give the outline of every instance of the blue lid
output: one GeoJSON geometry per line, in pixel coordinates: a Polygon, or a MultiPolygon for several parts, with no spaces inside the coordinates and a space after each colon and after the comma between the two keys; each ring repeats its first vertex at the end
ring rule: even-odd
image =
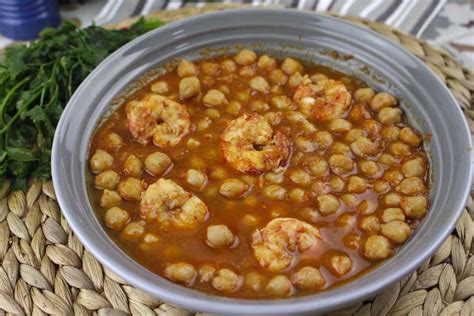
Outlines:
{"type": "Polygon", "coordinates": [[[59,25],[60,21],[59,8],[57,0],[0,0],[0,34],[6,37],[17,40],[28,40],[37,38],[40,31],[47,27],[55,27],[59,25]]]}

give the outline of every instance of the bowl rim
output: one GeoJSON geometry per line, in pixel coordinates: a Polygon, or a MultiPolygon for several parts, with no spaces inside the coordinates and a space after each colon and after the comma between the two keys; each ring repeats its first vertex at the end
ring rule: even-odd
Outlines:
{"type": "MultiPolygon", "coordinates": [[[[150,284],[147,279],[140,279],[138,283],[133,274],[122,270],[118,262],[110,262],[104,253],[99,250],[87,234],[87,228],[82,226],[73,219],[73,210],[69,208],[67,194],[62,186],[55,186],[57,200],[65,217],[73,231],[86,248],[105,266],[120,277],[134,286],[171,303],[201,311],[214,312],[219,313],[232,311],[232,313],[265,314],[271,313],[276,314],[305,313],[315,310],[326,311],[344,307],[373,295],[409,274],[425,261],[441,244],[452,230],[461,214],[469,195],[472,178],[472,165],[469,164],[468,176],[462,197],[453,209],[455,214],[450,221],[445,223],[443,231],[439,232],[427,251],[412,260],[397,273],[382,279],[378,283],[369,285],[358,291],[346,292],[343,299],[341,295],[332,298],[329,303],[318,301],[318,294],[289,299],[273,300],[256,300],[238,299],[209,295],[204,293],[186,289],[182,291],[165,289],[159,285],[150,284]]],[[[210,19],[216,16],[221,16],[247,14],[263,14],[274,15],[287,14],[300,15],[305,17],[331,20],[353,29],[358,32],[365,32],[383,42],[403,54],[424,71],[429,70],[432,78],[449,96],[455,112],[462,117],[462,126],[457,126],[470,135],[468,125],[454,97],[444,84],[428,67],[409,51],[375,32],[334,17],[321,15],[311,12],[287,9],[234,9],[230,10],[208,13],[173,22],[141,36],[123,46],[108,57],[82,82],[67,105],[77,102],[77,95],[86,91],[89,80],[102,72],[106,64],[112,60],[117,59],[124,52],[149,38],[161,33],[165,33],[179,25],[189,26],[196,22],[210,19]]],[[[61,151],[58,132],[67,128],[66,124],[73,106],[67,106],[64,111],[58,124],[53,143],[52,158],[52,173],[53,183],[61,183],[61,173],[59,167],[61,151]]],[[[472,141],[469,136],[469,147],[472,148],[472,141]]],[[[366,274],[357,278],[365,278],[366,274]]],[[[320,293],[328,293],[332,291],[324,291],[320,293]]]]}

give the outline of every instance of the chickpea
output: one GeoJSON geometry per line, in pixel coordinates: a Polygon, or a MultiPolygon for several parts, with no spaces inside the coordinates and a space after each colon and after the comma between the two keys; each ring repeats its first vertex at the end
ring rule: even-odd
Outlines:
{"type": "Polygon", "coordinates": [[[309,207],[303,207],[305,208],[301,209],[299,213],[306,221],[311,222],[315,221],[316,218],[319,218],[320,215],[316,209],[309,207]]]}
{"type": "Polygon", "coordinates": [[[277,67],[277,63],[275,59],[276,58],[272,58],[267,55],[263,55],[259,58],[258,63],[258,67],[266,70],[273,69],[277,67]]]}
{"type": "Polygon", "coordinates": [[[294,188],[289,192],[289,196],[290,200],[294,202],[299,203],[303,202],[307,200],[307,197],[304,190],[299,188],[294,188]]]}
{"type": "Polygon", "coordinates": [[[394,220],[403,221],[405,221],[405,216],[403,212],[400,208],[388,208],[384,210],[382,216],[382,220],[386,223],[390,222],[394,220]]]}
{"type": "Polygon", "coordinates": [[[353,208],[351,207],[356,207],[359,203],[360,202],[358,198],[353,194],[348,193],[341,196],[341,199],[348,207],[353,208]]]}
{"type": "Polygon", "coordinates": [[[385,192],[390,189],[390,185],[387,181],[378,179],[379,180],[374,181],[373,186],[373,190],[377,193],[381,193],[385,192]]]}
{"type": "Polygon", "coordinates": [[[374,98],[375,94],[374,90],[372,88],[368,87],[366,88],[361,88],[357,89],[354,93],[354,98],[356,102],[367,103],[368,103],[374,98]]]}
{"type": "Polygon", "coordinates": [[[238,116],[239,115],[242,108],[242,106],[240,102],[236,101],[231,101],[226,108],[226,112],[234,116],[238,116]]]}
{"type": "Polygon", "coordinates": [[[143,163],[139,158],[132,154],[133,155],[129,155],[125,161],[124,166],[124,171],[129,175],[134,177],[138,177],[142,174],[143,170],[143,163]]]}
{"type": "Polygon", "coordinates": [[[373,161],[368,160],[364,160],[359,162],[359,170],[361,171],[368,176],[374,176],[379,172],[379,168],[377,163],[373,161]]]}
{"type": "Polygon", "coordinates": [[[359,223],[359,227],[365,232],[371,235],[378,233],[380,230],[380,224],[379,220],[376,216],[372,215],[368,215],[370,216],[366,216],[362,217],[359,223]]]}
{"type": "MultiPolygon", "coordinates": [[[[242,217],[242,222],[247,226],[251,226],[249,227],[256,226],[260,221],[260,219],[256,216],[249,214],[247,214],[242,217]]],[[[246,200],[251,197],[249,196],[246,200]]],[[[258,200],[255,201],[258,202],[258,200]]],[[[252,198],[254,198],[253,196],[252,198]]]]}
{"type": "Polygon", "coordinates": [[[405,177],[421,177],[423,176],[425,172],[424,167],[424,160],[421,158],[416,158],[405,162],[402,166],[402,172],[405,177]]]}
{"type": "Polygon", "coordinates": [[[146,171],[153,175],[157,176],[161,175],[169,168],[172,163],[171,159],[165,154],[160,152],[156,152],[147,156],[144,163],[146,171]]]}
{"type": "Polygon", "coordinates": [[[388,258],[392,255],[392,248],[389,241],[386,237],[379,235],[371,235],[366,241],[364,245],[364,254],[368,259],[375,260],[380,260],[388,258]]]}
{"type": "Polygon", "coordinates": [[[224,196],[230,198],[239,198],[243,196],[249,189],[249,185],[243,181],[239,179],[226,179],[221,185],[219,189],[219,193],[224,196]]]}
{"type": "Polygon", "coordinates": [[[381,129],[382,129],[382,124],[372,119],[367,119],[369,120],[364,120],[362,123],[362,129],[367,132],[367,137],[371,139],[375,139],[379,137],[381,129]]]}
{"type": "Polygon", "coordinates": [[[104,189],[99,203],[101,207],[108,208],[119,204],[122,200],[119,194],[115,191],[104,189]]]}
{"type": "Polygon", "coordinates": [[[286,96],[276,96],[271,99],[271,101],[272,105],[279,110],[287,110],[291,108],[292,107],[292,103],[291,99],[286,96]]]}
{"type": "Polygon", "coordinates": [[[294,59],[290,58],[286,58],[283,63],[282,62],[281,68],[287,75],[291,75],[297,72],[303,73],[303,66],[299,62],[294,59]]]}
{"type": "Polygon", "coordinates": [[[392,192],[385,195],[383,199],[385,204],[389,206],[399,206],[401,201],[401,197],[398,193],[392,192]]]}
{"type": "Polygon", "coordinates": [[[240,69],[239,74],[242,77],[251,77],[255,76],[256,72],[256,68],[253,66],[244,66],[240,69]]]}
{"type": "Polygon", "coordinates": [[[303,76],[298,72],[296,72],[289,77],[288,82],[289,87],[294,88],[295,88],[300,85],[303,81],[303,76]]]}
{"type": "Polygon", "coordinates": [[[199,269],[199,273],[200,279],[198,280],[202,283],[205,283],[211,281],[215,274],[216,270],[213,266],[208,264],[203,264],[199,269]]]}
{"type": "Polygon", "coordinates": [[[165,94],[169,92],[169,88],[167,82],[163,81],[160,81],[153,83],[151,87],[151,91],[160,94],[165,94]]]}
{"type": "Polygon", "coordinates": [[[411,234],[411,230],[410,228],[404,221],[394,220],[381,226],[381,234],[393,241],[400,244],[406,241],[406,240],[411,234]]]}
{"type": "Polygon", "coordinates": [[[107,146],[111,149],[117,150],[118,149],[123,145],[123,140],[121,136],[117,134],[112,132],[113,133],[109,133],[106,137],[106,140],[107,146]]]}
{"type": "Polygon", "coordinates": [[[268,82],[262,77],[261,76],[257,76],[250,80],[250,87],[255,90],[264,94],[268,94],[270,91],[270,86],[268,82]]]}
{"type": "Polygon", "coordinates": [[[250,65],[256,62],[257,61],[257,57],[256,53],[248,49],[242,49],[235,57],[235,62],[240,65],[250,65]]]}
{"type": "Polygon", "coordinates": [[[199,188],[197,189],[202,190],[207,184],[208,179],[206,174],[203,172],[199,170],[193,169],[188,169],[186,175],[186,181],[191,185],[194,187],[199,188]]]}
{"type": "Polygon", "coordinates": [[[205,63],[201,64],[201,70],[205,75],[210,76],[214,76],[214,77],[218,75],[220,71],[220,65],[216,63],[210,62],[203,62],[205,63]]]}
{"type": "Polygon", "coordinates": [[[420,178],[416,177],[410,177],[401,181],[401,183],[396,187],[396,191],[408,195],[414,195],[424,193],[426,192],[426,188],[423,182],[420,178]]]}
{"type": "Polygon", "coordinates": [[[382,153],[378,159],[378,162],[384,165],[389,166],[394,165],[396,162],[395,158],[392,155],[384,153],[383,154],[382,153]]]}
{"type": "Polygon", "coordinates": [[[180,63],[177,69],[177,74],[182,78],[186,77],[195,76],[197,75],[197,68],[194,64],[193,62],[183,59],[180,63]]]}
{"type": "Polygon", "coordinates": [[[228,177],[227,171],[222,167],[218,166],[217,166],[215,167],[214,167],[210,174],[210,177],[214,179],[220,180],[224,179],[228,177]]]}
{"type": "Polygon", "coordinates": [[[308,290],[313,289],[319,289],[323,287],[325,283],[325,281],[319,270],[316,268],[307,266],[302,268],[295,273],[291,277],[291,282],[300,288],[308,290]]]}
{"type": "Polygon", "coordinates": [[[220,91],[215,89],[211,89],[204,95],[203,100],[205,106],[212,107],[216,107],[224,105],[228,103],[228,102],[224,94],[220,91]]]}
{"type": "Polygon", "coordinates": [[[366,132],[362,129],[358,128],[354,128],[354,129],[349,130],[345,136],[344,140],[349,143],[351,143],[357,140],[358,138],[367,136],[366,135],[366,132]]]}
{"type": "Polygon", "coordinates": [[[268,112],[264,114],[264,117],[270,124],[274,126],[280,124],[283,118],[283,113],[281,112],[268,112]]]}
{"type": "Polygon", "coordinates": [[[258,179],[254,176],[246,175],[244,175],[240,178],[250,186],[253,186],[257,184],[258,179]]]}
{"type": "Polygon", "coordinates": [[[95,187],[99,188],[100,189],[105,189],[114,190],[116,187],[120,179],[119,175],[114,171],[110,170],[107,170],[102,172],[95,177],[95,187]]]}
{"type": "Polygon", "coordinates": [[[314,194],[316,196],[324,195],[329,193],[331,192],[331,188],[330,187],[326,181],[315,181],[311,186],[311,190],[314,194]]]}
{"type": "Polygon", "coordinates": [[[200,146],[201,144],[201,142],[193,138],[189,138],[191,139],[188,139],[187,144],[186,144],[189,149],[194,149],[200,146]]]}
{"type": "Polygon", "coordinates": [[[317,142],[321,149],[326,149],[330,147],[333,144],[334,140],[332,134],[326,131],[317,131],[315,135],[315,141],[317,142]]]}
{"type": "Polygon", "coordinates": [[[236,71],[237,70],[237,66],[234,61],[230,60],[224,60],[221,65],[224,72],[228,73],[232,73],[236,71]]]}
{"type": "Polygon", "coordinates": [[[125,210],[121,208],[117,207],[113,207],[109,209],[105,213],[104,217],[104,221],[107,227],[108,227],[114,230],[119,231],[129,222],[130,218],[130,217],[129,213],[125,210]]]}
{"type": "Polygon", "coordinates": [[[127,224],[122,232],[122,236],[123,236],[128,239],[137,239],[141,237],[142,237],[145,232],[145,227],[146,223],[143,219],[138,221],[130,222],[131,223],[127,224]]]}
{"type": "Polygon", "coordinates": [[[324,159],[317,157],[313,158],[315,159],[307,159],[306,162],[308,163],[307,166],[308,170],[311,174],[312,175],[318,177],[323,177],[329,174],[329,164],[324,159]]]}
{"type": "Polygon", "coordinates": [[[401,130],[400,135],[400,139],[404,142],[413,147],[417,147],[420,145],[421,141],[421,139],[414,130],[409,127],[405,127],[401,130]]]}
{"type": "Polygon", "coordinates": [[[361,193],[365,192],[368,186],[367,180],[363,178],[356,176],[350,176],[348,182],[347,188],[349,192],[354,193],[361,193]]]}
{"type": "Polygon", "coordinates": [[[110,154],[103,150],[99,149],[97,149],[94,155],[91,157],[90,162],[90,166],[91,172],[97,174],[111,167],[113,163],[113,158],[110,154]]]}
{"type": "Polygon", "coordinates": [[[250,96],[250,94],[249,93],[245,91],[240,91],[242,92],[237,92],[236,95],[238,100],[244,102],[249,100],[250,96]]]}
{"type": "Polygon", "coordinates": [[[373,213],[376,209],[378,204],[375,202],[367,200],[362,200],[364,201],[361,201],[357,208],[357,212],[358,212],[363,215],[369,214],[373,213]]]}
{"type": "Polygon", "coordinates": [[[411,155],[410,147],[404,143],[400,142],[396,142],[391,144],[390,143],[389,149],[388,147],[390,153],[397,157],[405,157],[411,155]]]}
{"type": "Polygon", "coordinates": [[[277,85],[284,85],[287,81],[288,77],[286,75],[282,70],[278,69],[275,69],[270,71],[269,76],[271,82],[277,85]]]}
{"type": "Polygon", "coordinates": [[[212,122],[212,120],[210,118],[206,117],[204,117],[197,122],[196,127],[197,131],[201,131],[201,132],[205,130],[211,126],[212,122]]]}
{"type": "Polygon", "coordinates": [[[325,80],[329,78],[326,75],[319,73],[316,74],[310,76],[310,78],[311,82],[316,83],[322,80],[325,80]]]}
{"type": "Polygon", "coordinates": [[[216,120],[220,118],[221,116],[218,110],[211,108],[210,108],[205,111],[205,113],[206,115],[213,120],[216,120]]]}
{"type": "Polygon", "coordinates": [[[261,290],[265,281],[263,276],[260,274],[256,272],[250,272],[246,274],[245,279],[245,286],[246,288],[251,290],[254,292],[259,293],[261,290]]]}
{"type": "Polygon", "coordinates": [[[263,190],[264,195],[268,198],[274,200],[282,200],[286,199],[287,195],[287,193],[286,189],[276,184],[272,184],[265,187],[263,190]]]}
{"type": "Polygon", "coordinates": [[[383,139],[388,142],[394,142],[398,140],[400,136],[400,128],[396,126],[386,126],[381,129],[380,133],[383,139]]]}
{"type": "Polygon", "coordinates": [[[328,127],[329,130],[334,133],[345,133],[349,131],[352,127],[352,124],[348,121],[344,119],[334,119],[329,122],[328,127]]]}
{"type": "Polygon", "coordinates": [[[164,271],[165,277],[166,277],[176,282],[184,283],[188,286],[192,285],[197,275],[197,272],[193,265],[183,262],[177,262],[179,263],[174,263],[167,266],[164,271]]]}
{"type": "Polygon", "coordinates": [[[391,186],[395,186],[399,184],[402,180],[403,179],[403,175],[400,171],[396,170],[389,170],[385,171],[382,177],[385,181],[389,182],[389,183],[391,186]]]}
{"type": "Polygon", "coordinates": [[[238,291],[243,283],[243,278],[235,273],[235,272],[229,269],[224,268],[219,270],[216,275],[212,280],[212,284],[214,288],[220,291],[229,293],[238,291]]]}
{"type": "Polygon", "coordinates": [[[339,142],[335,142],[331,147],[330,152],[332,154],[339,154],[347,156],[352,156],[352,152],[350,148],[350,147],[343,143],[339,142]]]}
{"type": "Polygon", "coordinates": [[[143,241],[148,244],[151,244],[156,243],[160,241],[160,237],[152,233],[146,233],[144,237],[143,236],[143,241]]]}
{"type": "Polygon", "coordinates": [[[384,108],[395,106],[397,103],[397,99],[392,95],[388,93],[384,92],[380,92],[375,95],[372,99],[369,104],[372,110],[377,112],[383,109],[384,108]]]}
{"type": "Polygon", "coordinates": [[[352,108],[349,113],[349,118],[353,121],[357,121],[359,122],[369,118],[371,118],[371,114],[369,110],[365,104],[356,104],[352,106],[352,108]]]}
{"type": "Polygon", "coordinates": [[[280,184],[284,181],[285,177],[284,173],[266,173],[264,177],[266,181],[270,182],[274,184],[280,184]]]}
{"type": "Polygon", "coordinates": [[[124,180],[120,181],[118,185],[118,192],[123,199],[130,200],[139,200],[142,192],[143,190],[143,185],[141,181],[139,179],[131,177],[129,177],[124,180]]]}
{"type": "Polygon", "coordinates": [[[352,159],[344,155],[338,154],[334,154],[336,155],[331,155],[329,159],[329,165],[331,169],[334,173],[339,175],[342,174],[350,172],[354,169],[354,163],[352,159]]]}
{"type": "Polygon", "coordinates": [[[270,107],[265,101],[261,100],[254,100],[250,105],[250,109],[255,112],[265,112],[269,110],[270,108],[270,107]]]}
{"type": "Polygon", "coordinates": [[[183,100],[191,98],[197,95],[201,92],[201,86],[200,82],[198,78],[194,76],[182,78],[179,84],[179,98],[183,100]]]}
{"type": "Polygon", "coordinates": [[[266,287],[266,291],[270,294],[274,296],[284,297],[285,296],[289,296],[293,294],[293,287],[291,282],[286,276],[282,275],[278,275],[274,277],[268,282],[268,283],[266,287]]]}
{"type": "Polygon", "coordinates": [[[343,214],[336,219],[336,224],[339,226],[348,227],[353,226],[354,222],[355,224],[356,219],[354,215],[349,213],[344,213],[346,214],[343,214]]]}
{"type": "Polygon", "coordinates": [[[378,152],[379,150],[376,144],[367,138],[365,137],[359,137],[357,140],[351,143],[350,147],[354,154],[360,157],[365,158],[369,157],[370,156],[375,156],[378,152]]]}
{"type": "Polygon", "coordinates": [[[320,213],[325,216],[336,212],[339,208],[340,207],[340,203],[338,199],[334,195],[330,194],[324,194],[326,195],[321,195],[317,197],[318,204],[320,213]]]}
{"type": "Polygon", "coordinates": [[[303,185],[301,186],[306,186],[310,184],[311,180],[311,178],[309,174],[304,171],[300,169],[295,169],[297,170],[291,170],[290,175],[289,173],[290,180],[296,184],[303,185]]]}
{"type": "Polygon", "coordinates": [[[346,247],[351,249],[353,250],[357,250],[360,248],[361,244],[361,237],[357,234],[353,232],[349,232],[348,234],[343,237],[343,242],[346,247]]]}
{"type": "Polygon", "coordinates": [[[428,202],[426,197],[422,196],[414,196],[412,197],[402,197],[400,201],[400,204],[406,215],[410,218],[414,218],[419,219],[423,218],[427,211],[428,202]]]}
{"type": "Polygon", "coordinates": [[[395,123],[400,123],[402,119],[402,113],[401,109],[397,108],[396,108],[386,107],[388,108],[384,108],[379,112],[377,117],[380,122],[386,125],[397,124],[395,123]]]}
{"type": "Polygon", "coordinates": [[[328,268],[331,272],[337,276],[341,276],[346,274],[351,270],[352,266],[352,261],[351,259],[348,255],[345,254],[341,255],[334,255],[330,257],[328,264],[328,268]]]}
{"type": "Polygon", "coordinates": [[[318,144],[304,137],[303,137],[300,136],[295,139],[295,145],[298,150],[305,153],[313,152],[317,150],[319,146],[318,145],[318,144]]]}
{"type": "Polygon", "coordinates": [[[207,228],[207,244],[212,247],[215,248],[229,247],[233,244],[236,238],[230,229],[225,225],[212,225],[207,228]]]}
{"type": "Polygon", "coordinates": [[[344,190],[345,184],[345,183],[342,178],[341,178],[337,176],[331,176],[330,180],[329,182],[330,186],[334,192],[340,192],[344,190]]]}

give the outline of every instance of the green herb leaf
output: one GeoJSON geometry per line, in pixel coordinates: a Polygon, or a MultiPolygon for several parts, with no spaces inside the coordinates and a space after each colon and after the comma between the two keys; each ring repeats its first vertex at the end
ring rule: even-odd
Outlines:
{"type": "Polygon", "coordinates": [[[51,172],[50,161],[54,130],[67,103],[74,92],[91,71],[104,59],[118,48],[142,34],[164,24],[156,19],[146,20],[142,18],[129,28],[122,30],[109,30],[93,25],[80,30],[72,21],[65,21],[62,26],[56,29],[49,28],[42,31],[39,40],[27,45],[15,45],[8,47],[0,58],[0,182],[8,177],[13,178],[15,187],[26,185],[29,176],[49,178],[51,172]]]}

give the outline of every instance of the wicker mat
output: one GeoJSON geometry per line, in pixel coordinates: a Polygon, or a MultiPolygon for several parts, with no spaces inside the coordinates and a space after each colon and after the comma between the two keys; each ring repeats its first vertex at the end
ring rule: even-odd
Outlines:
{"type": "MultiPolygon", "coordinates": [[[[127,284],[100,264],[83,246],[75,236],[62,216],[54,192],[52,183],[32,180],[27,191],[11,191],[9,182],[0,185],[0,315],[10,314],[101,315],[187,315],[193,313],[160,301],[127,284]]],[[[389,289],[370,300],[331,315],[474,315],[474,274],[473,237],[474,231],[472,197],[454,231],[433,256],[416,271],[389,289]]],[[[427,64],[442,79],[458,100],[473,131],[474,74],[464,69],[445,51],[384,25],[355,18],[346,18],[356,23],[374,30],[407,48],[427,64]]],[[[185,9],[176,11],[158,12],[154,14],[167,22],[206,11],[223,9],[216,5],[199,9],[185,9]]]]}

